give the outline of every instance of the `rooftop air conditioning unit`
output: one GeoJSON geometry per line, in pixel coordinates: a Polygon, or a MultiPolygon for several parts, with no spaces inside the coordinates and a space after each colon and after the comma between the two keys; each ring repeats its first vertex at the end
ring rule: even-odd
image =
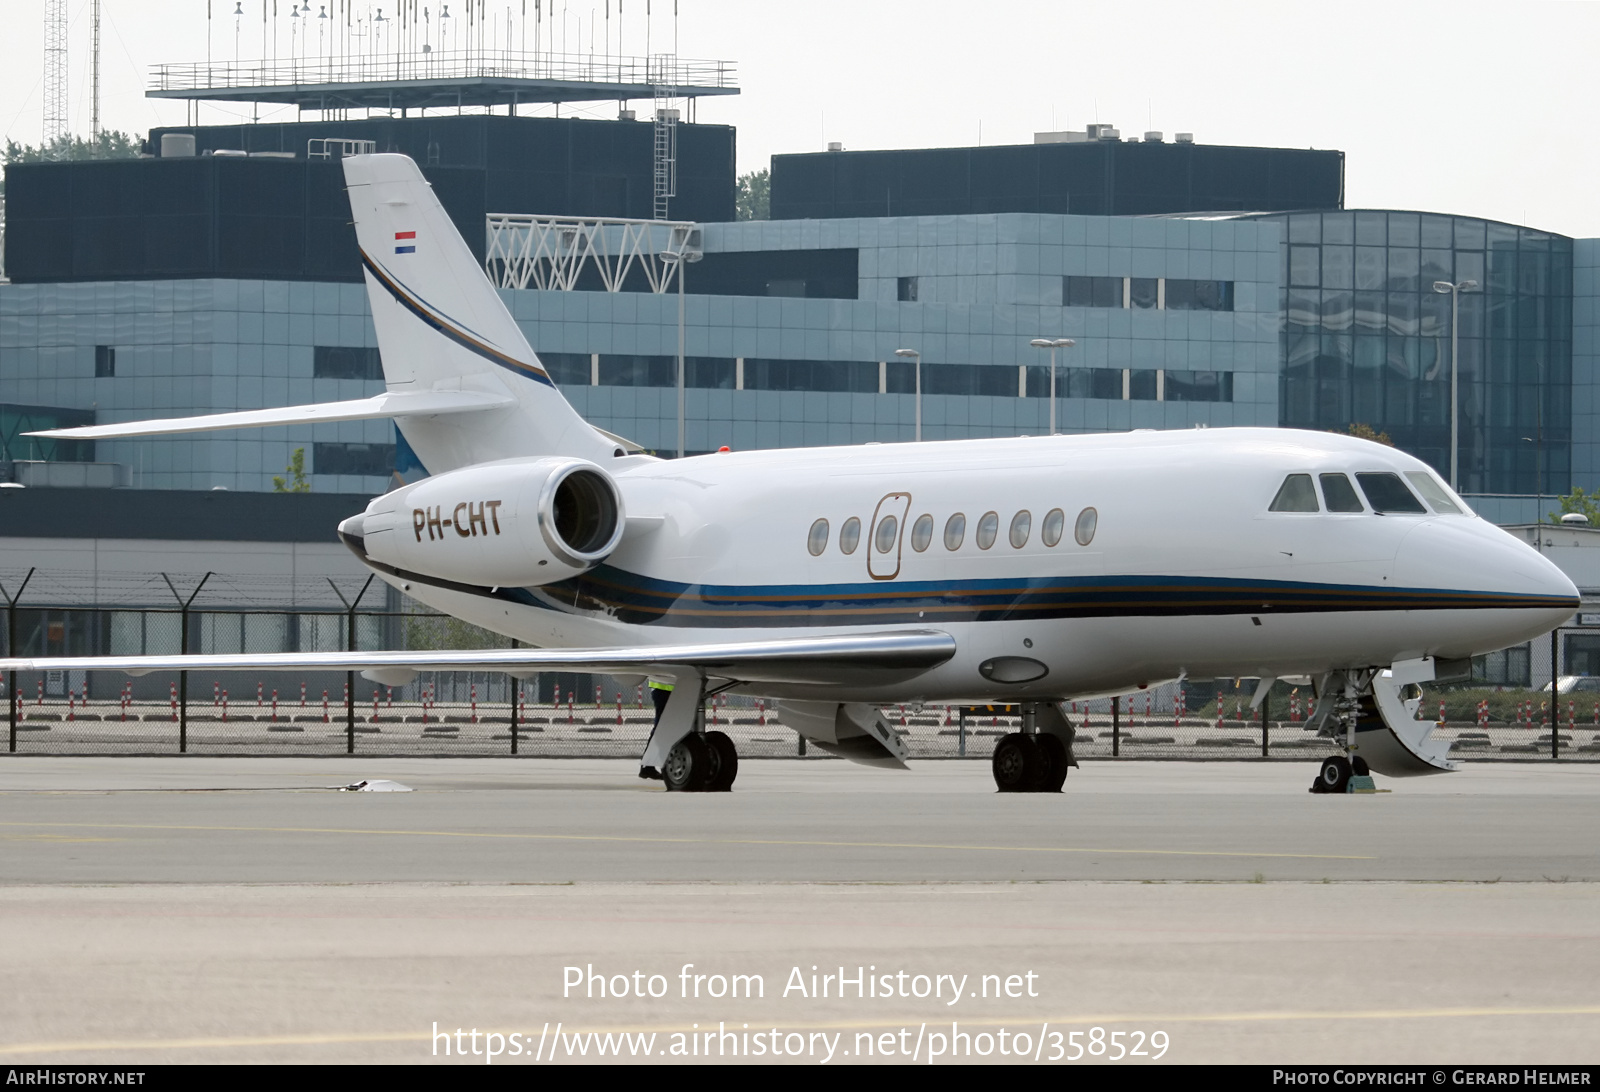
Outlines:
{"type": "Polygon", "coordinates": [[[1175,142],[1182,144],[1194,144],[1194,137],[1193,133],[1187,132],[1178,132],[1174,134],[1175,142]]]}
{"type": "Polygon", "coordinates": [[[844,149],[842,142],[832,141],[827,143],[827,150],[830,152],[842,152],[844,149]]]}
{"type": "Polygon", "coordinates": [[[196,139],[194,133],[164,133],[160,139],[160,154],[162,158],[191,157],[196,156],[196,139]]]}
{"type": "Polygon", "coordinates": [[[1159,131],[1146,131],[1143,138],[1145,142],[1158,143],[1163,142],[1163,133],[1159,131]]]}

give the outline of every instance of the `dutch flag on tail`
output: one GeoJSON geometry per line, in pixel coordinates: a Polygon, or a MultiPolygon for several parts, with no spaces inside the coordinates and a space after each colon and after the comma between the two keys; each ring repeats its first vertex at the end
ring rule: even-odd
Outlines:
{"type": "Polygon", "coordinates": [[[395,232],[395,239],[397,243],[395,250],[395,254],[406,254],[415,253],[416,249],[414,242],[416,235],[415,231],[395,232]],[[401,240],[407,240],[414,241],[409,245],[399,245],[401,240]]]}

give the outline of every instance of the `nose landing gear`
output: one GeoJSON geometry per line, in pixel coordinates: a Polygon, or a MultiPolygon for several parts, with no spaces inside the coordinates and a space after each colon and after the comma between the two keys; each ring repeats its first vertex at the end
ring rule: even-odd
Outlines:
{"type": "Polygon", "coordinates": [[[1344,737],[1343,754],[1333,755],[1324,760],[1309,791],[1316,794],[1345,794],[1356,788],[1371,790],[1370,769],[1366,759],[1357,753],[1356,734],[1362,718],[1373,704],[1372,684],[1377,672],[1348,672],[1329,680],[1339,687],[1335,692],[1325,683],[1327,711],[1323,712],[1321,706],[1307,727],[1317,724],[1318,734],[1330,738],[1344,737]]]}

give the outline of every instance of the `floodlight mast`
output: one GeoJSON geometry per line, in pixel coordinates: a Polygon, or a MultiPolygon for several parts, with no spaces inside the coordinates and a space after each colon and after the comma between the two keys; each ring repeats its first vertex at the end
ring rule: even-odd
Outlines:
{"type": "Polygon", "coordinates": [[[922,387],[920,377],[920,352],[915,349],[895,349],[895,356],[913,359],[915,363],[915,429],[914,438],[919,443],[922,438],[922,416],[921,407],[922,387]]]}
{"type": "MultiPolygon", "coordinates": [[[[677,457],[681,459],[685,454],[685,387],[685,298],[684,275],[686,265],[701,260],[701,253],[690,248],[690,242],[685,231],[683,238],[676,239],[681,249],[663,251],[660,255],[660,260],[675,270],[678,288],[678,345],[676,378],[677,398],[677,457]]],[[[675,229],[674,235],[679,234],[679,229],[675,229]]]]}
{"type": "Polygon", "coordinates": [[[1451,402],[1450,423],[1451,430],[1449,475],[1451,488],[1458,491],[1458,413],[1459,407],[1458,388],[1459,384],[1458,365],[1458,301],[1460,292],[1477,290],[1478,284],[1477,280],[1467,279],[1459,282],[1435,281],[1431,287],[1437,293],[1448,293],[1451,298],[1451,385],[1450,398],[1451,402]]]}
{"type": "Polygon", "coordinates": [[[1035,338],[1030,341],[1030,345],[1037,348],[1048,348],[1050,352],[1049,415],[1049,435],[1053,436],[1057,434],[1057,395],[1056,348],[1070,348],[1075,346],[1075,340],[1068,338],[1047,339],[1043,338],[1035,338]]]}

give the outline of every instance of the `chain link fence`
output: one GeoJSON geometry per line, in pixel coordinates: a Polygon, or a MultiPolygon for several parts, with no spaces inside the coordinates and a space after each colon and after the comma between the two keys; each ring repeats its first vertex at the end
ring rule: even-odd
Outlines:
{"type": "MultiPolygon", "coordinates": [[[[500,672],[425,672],[404,686],[387,687],[348,672],[154,673],[134,679],[119,672],[18,672],[0,680],[0,698],[15,692],[15,717],[7,724],[8,754],[125,754],[638,757],[654,722],[649,694],[641,682],[572,672],[544,672],[521,680],[500,672]]],[[[512,641],[442,614],[402,610],[360,610],[360,597],[340,593],[345,610],[220,610],[193,596],[185,608],[14,607],[6,612],[5,651],[27,656],[504,648],[512,641]]],[[[1277,683],[1261,709],[1250,709],[1254,679],[1166,685],[1121,698],[1068,703],[1080,758],[1309,759],[1327,752],[1331,744],[1303,730],[1315,707],[1308,689],[1277,683]]],[[[1548,690],[1424,690],[1418,715],[1439,716],[1438,734],[1455,741],[1453,756],[1467,762],[1498,759],[1600,760],[1600,694],[1561,695],[1552,706],[1548,690]]],[[[913,758],[989,758],[999,737],[1021,728],[1011,707],[889,706],[884,715],[905,737],[913,758]]],[[[731,734],[743,756],[805,755],[805,747],[771,701],[726,693],[708,700],[706,723],[731,734]]]]}

